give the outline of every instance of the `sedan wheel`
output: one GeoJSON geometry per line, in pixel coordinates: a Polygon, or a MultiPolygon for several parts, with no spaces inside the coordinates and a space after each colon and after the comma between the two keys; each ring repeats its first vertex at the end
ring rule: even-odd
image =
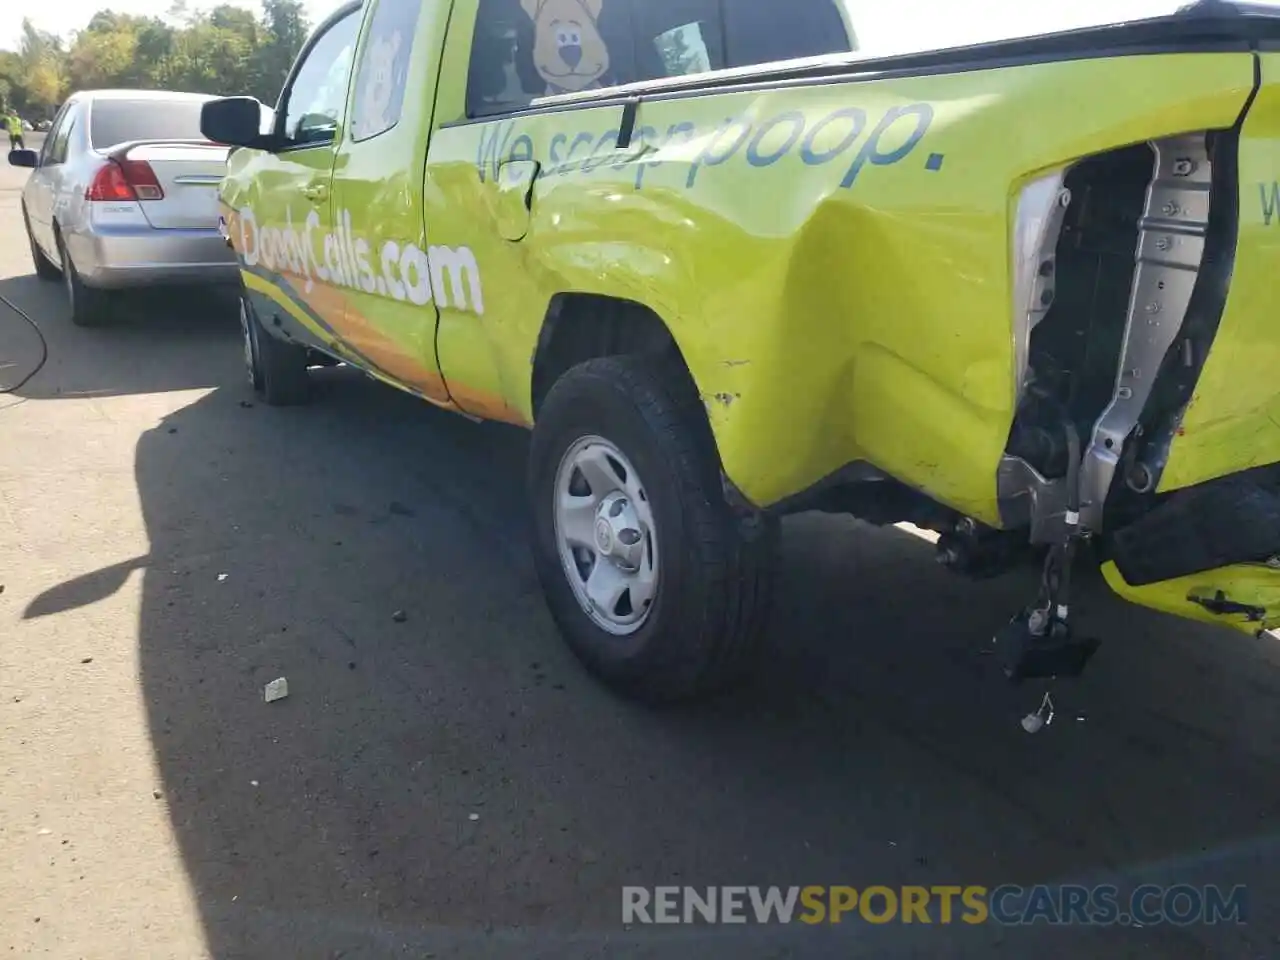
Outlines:
{"type": "Polygon", "coordinates": [[[104,292],[84,286],[62,238],[59,234],[57,241],[65,287],[67,291],[73,325],[82,326],[96,326],[106,318],[106,305],[104,292]]]}

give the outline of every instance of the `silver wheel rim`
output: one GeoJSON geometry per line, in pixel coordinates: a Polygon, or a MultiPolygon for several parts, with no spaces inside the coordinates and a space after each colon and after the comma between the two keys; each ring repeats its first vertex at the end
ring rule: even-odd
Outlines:
{"type": "Polygon", "coordinates": [[[600,628],[615,636],[629,636],[642,628],[651,614],[660,584],[658,543],[652,507],[638,473],[625,455],[612,443],[596,435],[577,440],[564,455],[557,471],[554,488],[555,535],[564,572],[582,609],[600,628]]]}

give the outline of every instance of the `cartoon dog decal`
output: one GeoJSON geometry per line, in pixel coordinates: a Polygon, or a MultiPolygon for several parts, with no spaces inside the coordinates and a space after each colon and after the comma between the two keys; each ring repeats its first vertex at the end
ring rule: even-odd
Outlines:
{"type": "Polygon", "coordinates": [[[609,53],[598,27],[598,21],[604,0],[521,0],[522,8],[534,22],[535,34],[533,57],[536,70],[547,85],[547,95],[574,92],[598,88],[610,65],[609,53]]]}
{"type": "Polygon", "coordinates": [[[367,64],[369,70],[361,94],[355,134],[359,137],[373,135],[389,128],[397,118],[390,114],[396,92],[395,62],[401,46],[401,35],[397,30],[389,37],[376,38],[372,43],[367,64]]]}

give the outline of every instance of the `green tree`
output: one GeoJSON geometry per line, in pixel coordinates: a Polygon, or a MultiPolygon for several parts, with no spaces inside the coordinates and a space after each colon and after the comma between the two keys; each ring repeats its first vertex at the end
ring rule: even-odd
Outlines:
{"type": "Polygon", "coordinates": [[[72,45],[68,59],[69,86],[75,89],[89,89],[120,85],[120,81],[131,76],[136,61],[138,41],[136,31],[128,24],[112,29],[89,29],[78,35],[72,45]]]}
{"type": "Polygon", "coordinates": [[[252,48],[246,39],[235,32],[214,26],[206,20],[200,19],[176,35],[170,63],[169,84],[176,88],[199,93],[218,93],[230,90],[243,90],[248,88],[252,48]]]}
{"type": "Polygon", "coordinates": [[[20,77],[26,109],[50,112],[62,98],[66,84],[66,54],[60,40],[56,35],[36,29],[28,17],[23,19],[19,55],[20,77]]]}
{"type": "Polygon", "coordinates": [[[258,49],[256,76],[258,85],[252,93],[264,102],[274,104],[278,98],[291,67],[307,38],[310,28],[305,17],[301,0],[263,0],[264,43],[258,49]]]}
{"type": "Polygon", "coordinates": [[[208,21],[212,26],[238,34],[256,46],[260,32],[263,28],[258,19],[251,11],[240,7],[224,4],[214,8],[209,12],[208,21]]]}
{"type": "Polygon", "coordinates": [[[147,88],[165,88],[165,67],[173,53],[177,32],[172,26],[157,18],[145,18],[135,26],[138,41],[137,50],[137,61],[129,85],[147,88]]]}
{"type": "Polygon", "coordinates": [[[22,84],[22,72],[20,56],[16,52],[6,51],[0,51],[0,82],[3,86],[4,94],[4,102],[1,106],[7,106],[21,113],[26,110],[25,89],[22,84]]]}
{"type": "Polygon", "coordinates": [[[27,62],[34,62],[49,57],[57,57],[62,55],[63,49],[61,41],[55,34],[37,29],[29,18],[23,18],[22,25],[22,36],[20,42],[20,54],[27,62]]]}
{"type": "Polygon", "coordinates": [[[32,118],[49,117],[70,90],[110,87],[185,90],[215,94],[251,94],[267,102],[275,102],[287,73],[310,32],[300,0],[264,0],[260,14],[225,3],[205,12],[178,0],[164,17],[142,17],[103,9],[93,15],[67,48],[56,35],[38,29],[25,20],[18,51],[0,51],[0,94],[10,107],[32,118]]]}

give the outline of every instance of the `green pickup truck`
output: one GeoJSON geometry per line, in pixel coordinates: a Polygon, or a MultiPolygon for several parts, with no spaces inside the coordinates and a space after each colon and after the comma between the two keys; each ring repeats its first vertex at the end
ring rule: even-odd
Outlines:
{"type": "Polygon", "coordinates": [[[874,523],[910,522],[939,533],[939,559],[961,572],[987,576],[1033,557],[1044,564],[1041,588],[995,637],[1005,672],[1014,679],[1078,674],[1097,645],[1071,632],[1070,571],[1089,556],[1123,597],[1169,612],[1254,633],[1280,626],[1280,335],[1274,294],[1280,248],[1280,20],[1265,8],[1203,2],[1159,18],[939,49],[860,47],[855,0],[374,0],[343,6],[315,31],[290,74],[268,130],[256,100],[227,97],[203,108],[204,135],[235,147],[221,194],[224,233],[241,261],[244,352],[252,386],[271,404],[304,401],[311,366],[342,362],[443,408],[532,429],[528,484],[534,554],[551,612],[574,651],[618,690],[649,699],[687,698],[722,686],[747,661],[767,619],[778,518],[801,510],[844,511],[874,523]]]}

